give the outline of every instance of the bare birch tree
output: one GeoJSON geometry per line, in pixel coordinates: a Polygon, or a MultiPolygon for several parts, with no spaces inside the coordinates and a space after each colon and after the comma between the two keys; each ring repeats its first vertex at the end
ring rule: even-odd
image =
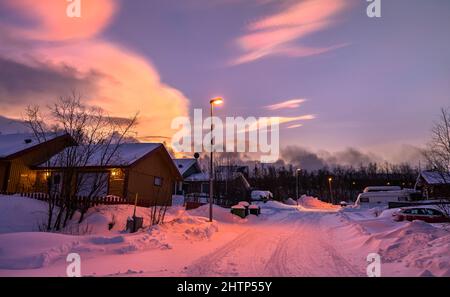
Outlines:
{"type": "Polygon", "coordinates": [[[84,168],[94,163],[99,167],[114,163],[118,157],[117,152],[122,144],[130,140],[132,129],[136,122],[137,114],[128,119],[115,118],[106,114],[101,108],[89,106],[82,103],[80,95],[73,91],[70,95],[59,97],[55,104],[47,107],[46,112],[42,112],[40,106],[29,106],[26,110],[25,122],[40,143],[57,135],[67,134],[71,136],[75,145],[68,147],[58,154],[48,159],[47,163],[40,165],[44,168],[52,168],[51,173],[48,177],[47,193],[48,197],[48,210],[47,231],[64,229],[77,211],[81,212],[78,223],[82,222],[92,199],[106,194],[101,192],[108,181],[102,172],[93,172],[89,174],[82,174],[79,169],[84,168]],[[82,188],[83,202],[76,198],[82,188]]]}
{"type": "MultiPolygon", "coordinates": [[[[432,170],[438,172],[441,178],[442,184],[450,184],[450,112],[450,108],[446,109],[442,108],[439,120],[434,125],[432,129],[432,136],[425,153],[428,165],[432,170]]],[[[445,203],[450,201],[450,197],[441,197],[443,202],[440,207],[448,216],[450,213],[450,205],[445,203]]]]}

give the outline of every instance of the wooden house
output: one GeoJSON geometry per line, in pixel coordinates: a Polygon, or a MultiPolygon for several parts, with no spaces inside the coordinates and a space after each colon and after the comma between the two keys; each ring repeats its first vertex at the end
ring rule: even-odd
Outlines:
{"type": "Polygon", "coordinates": [[[184,180],[178,183],[177,183],[174,190],[174,194],[181,195],[194,194],[192,193],[201,194],[201,193],[205,194],[209,193],[209,175],[203,172],[201,169],[197,159],[193,158],[182,158],[178,159],[173,160],[184,180]]]}
{"type": "MultiPolygon", "coordinates": [[[[174,184],[181,181],[182,177],[166,148],[160,143],[126,143],[121,145],[109,155],[107,151],[112,149],[111,146],[99,147],[82,162],[82,166],[75,168],[77,180],[84,180],[79,183],[74,183],[78,188],[72,190],[74,194],[80,196],[91,196],[92,189],[96,188],[95,196],[105,196],[110,195],[125,198],[132,203],[137,196],[139,206],[147,207],[157,205],[170,205],[174,184]]],[[[78,145],[73,153],[74,148],[67,148],[47,162],[35,168],[43,178],[49,174],[52,181],[48,185],[57,191],[63,187],[65,164],[58,160],[64,160],[63,154],[74,153],[82,157],[86,147],[78,145]]]]}
{"type": "Polygon", "coordinates": [[[45,135],[45,140],[39,141],[33,134],[9,134],[5,135],[0,135],[0,192],[16,193],[19,192],[31,192],[36,191],[35,186],[37,178],[37,172],[31,168],[33,165],[44,162],[68,146],[75,145],[73,140],[68,134],[60,135],[45,135]]]}
{"type": "Polygon", "coordinates": [[[415,188],[422,191],[423,195],[426,199],[440,199],[442,198],[446,199],[450,199],[450,173],[442,173],[435,171],[421,171],[418,176],[416,182],[415,188]]]}

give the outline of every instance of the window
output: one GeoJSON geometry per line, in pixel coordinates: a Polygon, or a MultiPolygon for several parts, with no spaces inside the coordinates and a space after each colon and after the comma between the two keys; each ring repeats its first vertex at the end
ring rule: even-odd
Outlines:
{"type": "Polygon", "coordinates": [[[121,169],[113,169],[110,174],[111,180],[123,180],[124,178],[123,173],[121,169]]]}
{"type": "Polygon", "coordinates": [[[154,185],[157,186],[162,186],[163,180],[161,177],[156,177],[155,175],[154,180],[154,185]]]}
{"type": "Polygon", "coordinates": [[[418,209],[412,209],[411,212],[411,214],[416,215],[420,214],[419,213],[418,209]]]}
{"type": "Polygon", "coordinates": [[[424,209],[418,209],[418,214],[421,215],[428,215],[427,211],[424,209]]]}

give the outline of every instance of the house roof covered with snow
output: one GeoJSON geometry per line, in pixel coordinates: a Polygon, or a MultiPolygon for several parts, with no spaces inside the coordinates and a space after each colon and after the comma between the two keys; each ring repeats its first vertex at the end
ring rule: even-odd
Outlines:
{"type": "Polygon", "coordinates": [[[209,174],[207,173],[202,172],[200,173],[193,174],[185,178],[185,181],[189,181],[193,182],[198,181],[204,182],[209,181],[209,174]]]}
{"type": "Polygon", "coordinates": [[[51,133],[43,135],[45,139],[37,139],[35,135],[31,133],[25,133],[23,134],[12,134],[0,135],[0,158],[7,158],[13,156],[22,152],[33,148],[47,141],[50,141],[59,137],[65,136],[67,135],[51,133]]]}
{"type": "Polygon", "coordinates": [[[420,175],[426,182],[427,183],[431,185],[435,185],[450,184],[450,173],[443,173],[435,171],[421,171],[420,175]]]}
{"type": "Polygon", "coordinates": [[[118,146],[114,145],[100,145],[94,148],[85,146],[68,147],[60,153],[51,158],[49,162],[47,162],[37,167],[46,168],[54,167],[52,168],[64,167],[64,157],[72,153],[77,154],[77,161],[76,163],[77,167],[125,167],[133,164],[157,149],[163,146],[161,143],[125,143],[118,146]]]}
{"type": "Polygon", "coordinates": [[[173,159],[173,160],[179,171],[181,175],[184,175],[188,169],[197,164],[197,159],[193,158],[182,158],[178,159],[173,159]]]}

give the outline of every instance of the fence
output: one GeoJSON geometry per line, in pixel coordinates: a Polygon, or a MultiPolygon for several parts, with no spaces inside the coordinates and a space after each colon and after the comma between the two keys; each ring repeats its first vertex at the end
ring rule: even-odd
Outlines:
{"type": "Polygon", "coordinates": [[[59,206],[66,202],[70,203],[78,208],[83,207],[91,207],[101,205],[107,205],[130,204],[134,204],[134,201],[129,201],[128,199],[115,196],[92,197],[78,196],[73,196],[68,199],[59,195],[53,195],[51,196],[45,193],[0,193],[0,194],[5,195],[20,195],[21,197],[25,197],[42,201],[52,201],[59,206]]]}
{"type": "MultiPolygon", "coordinates": [[[[52,200],[55,205],[60,206],[64,203],[70,203],[78,208],[92,207],[100,205],[134,204],[134,199],[129,200],[125,198],[114,196],[93,197],[77,196],[73,196],[67,199],[58,195],[53,195],[51,196],[45,193],[12,193],[0,192],[0,195],[20,195],[20,196],[47,202],[52,200]]],[[[185,203],[187,208],[195,208],[205,204],[209,203],[209,195],[204,193],[192,193],[185,196],[185,203]]],[[[227,199],[219,198],[213,198],[213,203],[223,207],[230,207],[236,202],[227,199]]]]}
{"type": "MultiPolygon", "coordinates": [[[[190,193],[185,196],[186,209],[187,208],[195,208],[202,205],[209,203],[209,195],[205,193],[190,193]]],[[[219,198],[215,197],[214,199],[213,197],[213,204],[215,204],[224,207],[231,207],[234,203],[234,202],[227,199],[219,198]]]]}

